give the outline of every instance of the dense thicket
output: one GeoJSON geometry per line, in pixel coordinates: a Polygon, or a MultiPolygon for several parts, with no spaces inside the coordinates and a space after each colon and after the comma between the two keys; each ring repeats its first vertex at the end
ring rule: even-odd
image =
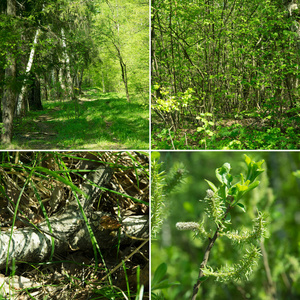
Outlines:
{"type": "Polygon", "coordinates": [[[152,4],[152,69],[153,109],[166,124],[178,127],[186,116],[195,121],[197,116],[201,113],[211,113],[215,115],[236,114],[247,111],[258,111],[261,118],[268,117],[273,119],[274,123],[280,122],[287,110],[293,115],[299,106],[299,51],[300,47],[298,10],[296,4],[292,7],[286,2],[279,0],[274,1],[262,0],[245,1],[241,0],[198,0],[194,1],[154,0],[152,4]]]}

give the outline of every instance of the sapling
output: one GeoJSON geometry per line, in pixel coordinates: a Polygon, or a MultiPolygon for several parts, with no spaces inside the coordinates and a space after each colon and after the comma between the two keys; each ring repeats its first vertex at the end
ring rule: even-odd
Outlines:
{"type": "Polygon", "coordinates": [[[228,226],[231,225],[231,211],[235,208],[240,208],[244,213],[247,209],[240,201],[246,194],[258,186],[260,182],[255,179],[265,170],[261,168],[264,161],[255,162],[245,155],[245,160],[247,167],[247,175],[239,174],[240,180],[234,184],[233,177],[230,173],[231,167],[229,163],[224,163],[222,167],[216,169],[216,176],[221,185],[217,187],[211,182],[206,180],[210,188],[206,192],[206,197],[200,201],[205,203],[205,213],[206,217],[200,222],[178,222],[176,226],[178,230],[193,230],[196,236],[208,239],[208,243],[199,271],[198,279],[193,289],[192,300],[196,299],[198,291],[202,282],[211,277],[215,278],[219,281],[239,280],[248,279],[254,265],[256,265],[258,259],[261,255],[259,244],[262,238],[266,236],[266,218],[264,214],[257,210],[257,216],[253,221],[253,230],[228,231],[228,226]],[[223,266],[216,270],[207,265],[210,253],[217,239],[227,237],[235,245],[243,246],[245,250],[244,256],[235,264],[231,266],[223,266]]]}
{"type": "Polygon", "coordinates": [[[205,147],[205,149],[207,148],[207,144],[206,142],[208,138],[213,136],[214,134],[213,130],[212,129],[215,124],[213,121],[209,121],[208,119],[213,117],[213,114],[211,113],[201,113],[196,119],[200,120],[200,121],[202,124],[202,126],[197,128],[197,132],[203,132],[204,134],[204,138],[198,143],[204,143],[205,147]]]}

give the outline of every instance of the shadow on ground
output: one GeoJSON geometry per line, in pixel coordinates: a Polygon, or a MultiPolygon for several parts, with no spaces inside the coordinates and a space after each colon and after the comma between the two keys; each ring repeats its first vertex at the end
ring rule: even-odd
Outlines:
{"type": "Polygon", "coordinates": [[[125,97],[121,97],[115,93],[105,94],[90,92],[79,98],[78,105],[74,101],[56,102],[48,102],[45,104],[46,110],[38,112],[31,112],[24,118],[15,121],[13,142],[16,148],[27,149],[111,149],[149,149],[149,114],[148,105],[137,103],[128,103],[125,97]]]}

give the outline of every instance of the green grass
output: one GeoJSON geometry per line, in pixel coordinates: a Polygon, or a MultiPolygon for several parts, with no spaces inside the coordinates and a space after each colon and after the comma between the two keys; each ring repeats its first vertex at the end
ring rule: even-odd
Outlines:
{"type": "Polygon", "coordinates": [[[14,122],[14,134],[11,148],[20,149],[99,149],[103,150],[110,149],[149,149],[149,113],[148,104],[144,104],[137,100],[127,103],[125,95],[116,93],[102,93],[96,88],[86,90],[83,96],[79,97],[79,105],[77,110],[74,101],[49,101],[43,103],[44,111],[30,112],[22,119],[16,119],[14,122]]]}

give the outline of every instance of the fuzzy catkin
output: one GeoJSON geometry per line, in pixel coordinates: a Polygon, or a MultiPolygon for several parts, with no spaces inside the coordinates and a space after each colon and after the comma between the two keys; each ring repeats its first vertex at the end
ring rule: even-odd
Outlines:
{"type": "Polygon", "coordinates": [[[258,217],[252,221],[255,222],[255,223],[251,232],[247,230],[246,230],[242,232],[235,231],[223,233],[219,234],[222,236],[225,236],[230,239],[233,243],[237,244],[252,243],[258,242],[260,241],[262,237],[266,237],[266,222],[263,214],[259,212],[258,217]]]}
{"type": "Polygon", "coordinates": [[[199,231],[199,227],[200,227],[198,223],[194,222],[180,222],[176,223],[176,228],[179,230],[186,230],[199,231]]]}
{"type": "Polygon", "coordinates": [[[210,188],[206,192],[207,194],[204,200],[200,200],[200,201],[205,203],[206,205],[205,211],[207,215],[217,226],[218,227],[223,228],[224,226],[222,223],[222,218],[224,217],[225,207],[223,202],[221,198],[218,194],[214,193],[210,188]]]}
{"type": "Polygon", "coordinates": [[[205,276],[211,276],[215,277],[218,281],[225,282],[231,280],[240,280],[244,278],[248,280],[250,275],[253,271],[252,267],[257,264],[257,260],[261,255],[260,249],[256,247],[252,246],[249,250],[246,250],[247,253],[242,258],[239,263],[229,267],[227,266],[214,271],[211,267],[207,266],[203,268],[203,272],[205,276]]]}

